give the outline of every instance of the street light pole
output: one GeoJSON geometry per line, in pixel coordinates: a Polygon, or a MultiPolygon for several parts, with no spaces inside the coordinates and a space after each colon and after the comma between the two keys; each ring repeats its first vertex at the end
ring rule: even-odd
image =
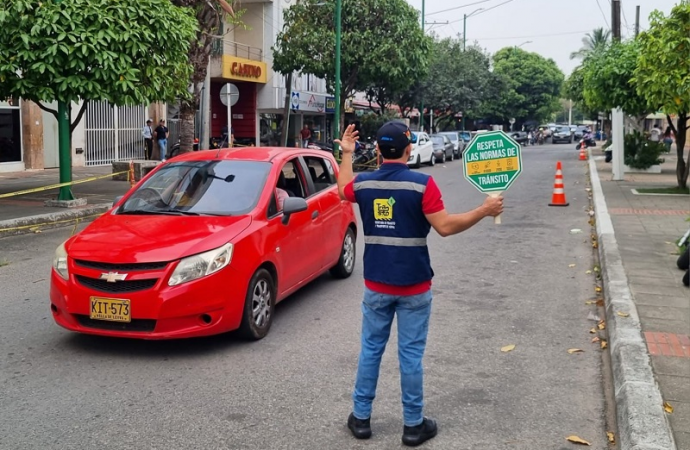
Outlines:
{"type": "MultiPolygon", "coordinates": [[[[334,138],[339,140],[340,136],[341,100],[341,42],[342,22],[341,18],[342,8],[342,0],[336,0],[335,4],[336,8],[335,15],[336,28],[335,33],[335,101],[334,128],[334,138]]],[[[337,156],[338,153],[338,144],[334,142],[334,151],[337,156]]]]}
{"type": "Polygon", "coordinates": [[[466,49],[466,28],[467,14],[464,14],[463,21],[463,51],[467,50],[466,49]]]}
{"type": "MultiPolygon", "coordinates": [[[[421,130],[420,131],[424,132],[424,103],[423,96],[421,100],[420,111],[420,126],[421,130]]],[[[425,33],[425,0],[422,0],[421,19],[422,31],[424,35],[425,33]]]]}

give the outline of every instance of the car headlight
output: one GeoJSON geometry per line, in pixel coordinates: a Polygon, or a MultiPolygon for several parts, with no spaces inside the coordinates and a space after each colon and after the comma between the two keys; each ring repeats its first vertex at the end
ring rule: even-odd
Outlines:
{"type": "Polygon", "coordinates": [[[67,259],[67,254],[64,241],[56,250],[55,255],[53,261],[53,267],[58,274],[64,279],[67,280],[69,279],[69,275],[67,259]]]}
{"type": "Polygon", "coordinates": [[[168,286],[174,286],[200,278],[214,273],[226,267],[231,262],[233,251],[233,244],[229,243],[216,249],[203,253],[185,258],[181,260],[175,269],[168,282],[168,286]]]}

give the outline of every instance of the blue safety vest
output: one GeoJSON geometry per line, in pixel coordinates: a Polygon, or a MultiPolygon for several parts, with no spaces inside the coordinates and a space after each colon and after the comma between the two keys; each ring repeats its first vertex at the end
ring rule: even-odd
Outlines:
{"type": "Polygon", "coordinates": [[[365,244],[364,261],[364,278],[369,281],[397,286],[408,286],[431,280],[433,276],[427,244],[427,237],[431,227],[422,210],[422,199],[430,177],[426,175],[409,169],[406,164],[392,163],[384,163],[376,172],[359,174],[354,181],[354,193],[362,217],[365,244]]]}

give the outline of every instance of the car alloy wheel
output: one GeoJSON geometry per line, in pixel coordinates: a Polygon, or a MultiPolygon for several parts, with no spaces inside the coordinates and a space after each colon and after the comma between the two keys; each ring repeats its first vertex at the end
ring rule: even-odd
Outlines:
{"type": "Polygon", "coordinates": [[[353,273],[355,263],[356,251],[356,246],[355,244],[356,240],[354,231],[349,227],[344,236],[340,257],[337,264],[333,268],[329,269],[333,277],[342,279],[347,278],[353,273]]]}
{"type": "Polygon", "coordinates": [[[265,269],[261,268],[255,273],[250,282],[246,297],[242,320],[240,327],[240,334],[245,338],[249,340],[259,340],[267,335],[272,324],[275,306],[276,289],[272,275],[265,269]]]}
{"type": "Polygon", "coordinates": [[[432,153],[429,164],[431,167],[435,166],[436,158],[432,150],[432,153]]]}
{"type": "Polygon", "coordinates": [[[445,150],[442,155],[441,163],[443,163],[443,165],[446,161],[446,157],[445,150]]]}

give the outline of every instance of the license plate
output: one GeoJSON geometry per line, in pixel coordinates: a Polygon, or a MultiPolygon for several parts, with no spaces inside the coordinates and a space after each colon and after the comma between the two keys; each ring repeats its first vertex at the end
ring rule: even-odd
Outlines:
{"type": "Polygon", "coordinates": [[[90,297],[90,319],[118,322],[131,322],[130,300],[114,299],[95,297],[90,297]]]}

